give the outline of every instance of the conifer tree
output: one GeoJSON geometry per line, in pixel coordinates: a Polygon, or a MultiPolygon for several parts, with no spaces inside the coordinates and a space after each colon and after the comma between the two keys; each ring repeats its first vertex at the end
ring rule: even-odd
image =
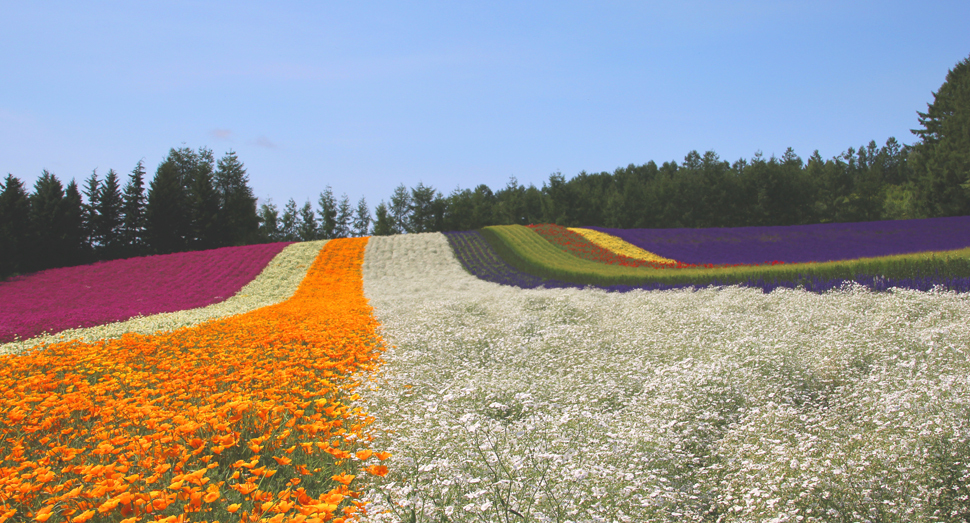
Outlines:
{"type": "Polygon", "coordinates": [[[290,198],[284,207],[282,216],[280,220],[280,232],[282,241],[297,241],[299,238],[297,228],[299,218],[298,214],[299,210],[294,200],[290,198]]]}
{"type": "Polygon", "coordinates": [[[144,178],[145,172],[143,161],[140,159],[130,174],[128,181],[124,189],[122,210],[123,218],[121,230],[121,242],[125,247],[125,253],[129,256],[136,256],[142,253],[145,247],[145,213],[146,199],[144,185],[144,178]]]}
{"type": "Polygon", "coordinates": [[[110,168],[101,186],[97,210],[98,220],[96,224],[96,235],[100,242],[102,250],[99,258],[106,259],[117,258],[122,252],[123,199],[117,173],[110,168]]]}
{"type": "Polygon", "coordinates": [[[352,224],[354,236],[359,237],[367,236],[369,232],[371,220],[371,215],[364,196],[362,196],[357,205],[352,224]]]}
{"type": "Polygon", "coordinates": [[[348,197],[345,192],[341,198],[337,208],[337,213],[335,221],[335,225],[334,234],[336,238],[345,238],[351,235],[352,208],[348,197]]]}
{"type": "Polygon", "coordinates": [[[38,270],[61,266],[67,249],[65,247],[65,235],[63,229],[65,221],[64,190],[63,186],[56,176],[44,169],[42,174],[35,183],[33,192],[30,197],[30,247],[31,259],[29,265],[29,270],[38,270]]]}
{"type": "Polygon", "coordinates": [[[264,242],[274,242],[283,241],[284,238],[280,228],[279,209],[270,200],[260,206],[259,219],[259,230],[258,232],[260,240],[264,242]]]}
{"type": "Polygon", "coordinates": [[[375,209],[375,222],[372,234],[376,236],[385,236],[395,234],[392,224],[392,219],[389,212],[387,204],[382,200],[375,209]]]}
{"type": "Polygon", "coordinates": [[[186,248],[186,235],[189,225],[187,218],[186,194],[182,182],[182,177],[177,162],[172,159],[171,156],[160,164],[153,179],[149,185],[145,215],[146,237],[149,250],[156,254],[179,252],[186,248]]]}
{"type": "Polygon", "coordinates": [[[937,92],[933,93],[934,100],[925,113],[917,112],[922,129],[912,130],[922,140],[913,147],[914,167],[923,197],[922,212],[930,216],[952,216],[970,214],[970,55],[947,73],[945,81],[937,92]]]}
{"type": "Polygon", "coordinates": [[[256,199],[249,185],[249,181],[244,166],[238,159],[235,152],[231,150],[217,162],[218,167],[215,174],[215,185],[220,201],[219,226],[222,245],[240,245],[254,241],[260,226],[260,222],[256,207],[256,199]]]}
{"type": "Polygon", "coordinates": [[[59,261],[58,266],[70,266],[89,262],[93,260],[92,254],[85,240],[85,235],[83,227],[83,217],[84,211],[82,199],[77,183],[72,179],[65,189],[65,196],[62,203],[63,209],[61,231],[64,241],[62,257],[59,261]]]}
{"type": "Polygon", "coordinates": [[[29,197],[21,180],[9,174],[0,185],[0,279],[26,270],[28,240],[29,242],[30,210],[29,197]]]}
{"type": "Polygon", "coordinates": [[[297,235],[300,241],[312,241],[319,238],[319,232],[316,220],[316,216],[311,203],[308,199],[300,210],[298,214],[296,229],[297,235]]]}
{"type": "Polygon", "coordinates": [[[101,193],[101,183],[97,174],[96,169],[94,169],[89,177],[85,180],[83,192],[86,202],[82,204],[83,213],[82,216],[82,227],[86,249],[93,252],[99,249],[100,245],[100,239],[98,238],[99,220],[99,212],[101,193]]]}
{"type": "Polygon", "coordinates": [[[332,239],[337,237],[337,216],[338,212],[337,203],[332,192],[332,188],[328,185],[323,192],[320,193],[318,203],[320,207],[319,212],[320,218],[319,227],[319,231],[321,239],[332,239]]]}

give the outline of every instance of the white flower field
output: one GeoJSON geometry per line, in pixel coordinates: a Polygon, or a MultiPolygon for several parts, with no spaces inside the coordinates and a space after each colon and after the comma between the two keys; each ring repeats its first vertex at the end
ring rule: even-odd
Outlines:
{"type": "Polygon", "coordinates": [[[389,346],[382,371],[362,391],[362,403],[375,418],[375,446],[393,452],[389,473],[369,493],[369,521],[534,521],[538,522],[757,521],[955,521],[970,518],[970,295],[944,292],[892,291],[878,294],[858,287],[822,294],[787,289],[765,294],[756,289],[732,287],[677,291],[609,293],[599,290],[521,289],[484,282],[468,274],[456,260],[444,236],[436,233],[370,238],[364,262],[364,286],[389,346]]]}

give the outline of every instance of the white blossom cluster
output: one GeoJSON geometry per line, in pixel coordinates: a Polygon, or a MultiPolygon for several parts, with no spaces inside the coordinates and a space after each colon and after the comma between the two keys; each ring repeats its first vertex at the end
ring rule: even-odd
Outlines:
{"type": "Polygon", "coordinates": [[[365,292],[384,330],[387,363],[362,394],[368,410],[376,419],[374,447],[391,451],[390,472],[369,491],[369,521],[533,521],[537,522],[768,521],[964,521],[970,512],[970,295],[896,290],[877,294],[856,286],[824,294],[782,289],[766,294],[757,289],[731,287],[668,291],[609,293],[594,289],[518,289],[480,281],[463,270],[440,233],[371,238],[364,262],[365,292]]]}
{"type": "Polygon", "coordinates": [[[200,308],[136,317],[127,320],[88,328],[70,329],[52,334],[46,334],[0,345],[0,355],[22,352],[27,349],[73,339],[87,342],[119,337],[126,333],[152,334],[161,331],[169,331],[202,323],[207,321],[244,313],[259,308],[282,302],[292,296],[326,241],[314,241],[290,244],[274,257],[253,281],[247,284],[233,296],[224,301],[200,308]]]}

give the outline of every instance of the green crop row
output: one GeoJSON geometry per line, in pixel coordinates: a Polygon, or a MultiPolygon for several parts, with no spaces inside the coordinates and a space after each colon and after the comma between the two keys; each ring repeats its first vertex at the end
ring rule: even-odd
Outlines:
{"type": "Polygon", "coordinates": [[[970,248],[951,251],[932,252],[830,262],[707,268],[657,269],[603,264],[573,256],[554,245],[527,227],[517,225],[484,227],[481,231],[484,238],[507,263],[519,270],[545,278],[583,284],[604,286],[658,283],[676,285],[740,284],[757,281],[805,283],[815,280],[852,280],[860,276],[875,276],[897,280],[926,278],[945,279],[970,277],[970,248]]]}

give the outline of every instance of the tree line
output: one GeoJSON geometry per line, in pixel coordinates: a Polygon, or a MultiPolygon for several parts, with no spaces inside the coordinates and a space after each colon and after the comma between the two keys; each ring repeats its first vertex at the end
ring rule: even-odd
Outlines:
{"type": "Polygon", "coordinates": [[[373,219],[364,197],[353,206],[346,194],[336,199],[329,185],[320,193],[315,207],[308,199],[301,207],[291,198],[281,210],[269,200],[258,207],[243,164],[232,150],[216,162],[211,149],[172,148],[145,189],[145,167],[140,160],[123,184],[116,171],[109,170],[102,180],[94,170],[80,188],[74,180],[65,185],[45,169],[29,195],[22,181],[9,174],[0,186],[0,278],[50,268],[109,259],[275,241],[303,241],[359,236],[476,229],[487,225],[551,223],[567,226],[600,226],[624,228],[725,227],[821,223],[970,215],[970,61],[969,57],[950,70],[926,112],[917,112],[921,129],[913,130],[919,141],[907,146],[890,137],[882,147],[873,142],[825,160],[816,151],[805,161],[790,148],[779,158],[760,154],[728,163],[713,152],[692,151],[680,162],[633,164],[609,172],[581,173],[569,179],[555,172],[540,187],[520,185],[514,177],[497,192],[482,183],[473,189],[457,188],[447,195],[421,182],[411,188],[401,185],[375,207],[373,219]]]}

